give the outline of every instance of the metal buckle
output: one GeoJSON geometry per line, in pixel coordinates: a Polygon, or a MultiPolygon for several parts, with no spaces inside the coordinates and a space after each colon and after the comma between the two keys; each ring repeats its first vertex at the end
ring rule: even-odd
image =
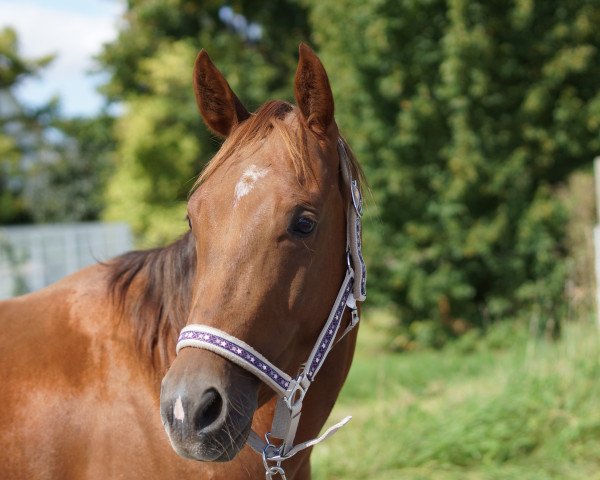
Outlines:
{"type": "Polygon", "coordinates": [[[358,310],[355,305],[355,307],[353,308],[351,308],[351,326],[352,328],[356,326],[359,323],[360,319],[358,312],[358,310]]]}
{"type": "Polygon", "coordinates": [[[292,389],[289,391],[289,395],[286,395],[283,400],[290,411],[294,411],[297,407],[302,405],[302,401],[306,394],[306,389],[301,385],[301,381],[302,375],[296,379],[292,389]]]}
{"type": "Polygon", "coordinates": [[[357,180],[352,179],[350,187],[353,205],[359,217],[362,217],[363,213],[362,201],[362,197],[360,191],[357,180]]]}

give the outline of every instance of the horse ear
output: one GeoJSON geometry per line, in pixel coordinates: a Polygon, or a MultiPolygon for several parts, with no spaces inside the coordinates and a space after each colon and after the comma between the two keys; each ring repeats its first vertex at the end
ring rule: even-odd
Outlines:
{"type": "Polygon", "coordinates": [[[217,69],[203,48],[198,55],[195,62],[193,76],[194,91],[197,105],[206,125],[213,131],[221,136],[226,137],[230,134],[234,126],[248,118],[250,114],[242,104],[230,87],[221,72],[217,69]]]}
{"type": "Polygon", "coordinates": [[[295,77],[295,98],[303,116],[309,127],[319,133],[324,134],[327,130],[333,121],[334,113],[334,104],[333,97],[327,74],[321,62],[311,48],[302,42],[299,46],[299,61],[295,77]]]}

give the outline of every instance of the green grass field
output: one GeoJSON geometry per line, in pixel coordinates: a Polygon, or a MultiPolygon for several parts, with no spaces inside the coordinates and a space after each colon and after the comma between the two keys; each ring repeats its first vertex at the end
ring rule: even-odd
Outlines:
{"type": "Polygon", "coordinates": [[[600,337],[595,325],[590,321],[564,325],[562,339],[554,342],[530,338],[525,327],[512,324],[498,325],[480,338],[473,332],[441,351],[427,350],[393,354],[380,347],[389,341],[384,331],[366,323],[362,328],[357,352],[349,378],[330,419],[330,424],[351,413],[353,420],[332,438],[315,448],[313,454],[313,473],[317,479],[600,479],[600,337]]]}

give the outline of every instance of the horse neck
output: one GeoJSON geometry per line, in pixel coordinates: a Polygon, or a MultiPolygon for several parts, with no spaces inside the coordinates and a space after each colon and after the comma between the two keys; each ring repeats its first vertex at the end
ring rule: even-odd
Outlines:
{"type": "Polygon", "coordinates": [[[158,377],[162,377],[175,355],[175,345],[178,334],[187,321],[191,304],[193,279],[195,274],[196,256],[193,236],[189,232],[168,247],[126,253],[112,262],[109,284],[113,299],[121,309],[121,318],[130,325],[138,352],[158,377]]]}

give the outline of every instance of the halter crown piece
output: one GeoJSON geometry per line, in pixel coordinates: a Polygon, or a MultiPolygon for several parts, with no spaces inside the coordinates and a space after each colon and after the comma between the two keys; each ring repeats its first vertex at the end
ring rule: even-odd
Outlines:
{"type": "Polygon", "coordinates": [[[285,472],[281,464],[299,452],[321,442],[333,434],[350,420],[350,415],[327,430],[318,438],[294,445],[294,440],[301,414],[303,400],[310,386],[332,348],[346,307],[351,310],[351,320],[347,328],[341,335],[338,342],[358,324],[359,316],[356,301],[363,302],[366,297],[366,268],[361,249],[361,230],[362,200],[357,180],[352,178],[347,152],[344,144],[339,138],[338,145],[342,175],[345,182],[350,190],[352,200],[347,209],[347,228],[346,243],[347,271],[333,306],[312,351],[295,378],[289,376],[246,343],[218,329],[198,324],[190,324],[181,331],[177,344],[177,352],[186,347],[193,347],[209,350],[229,360],[252,373],[274,390],[279,396],[270,432],[266,434],[264,440],[252,430],[247,442],[256,452],[262,455],[267,480],[271,479],[278,475],[285,479],[285,472]],[[276,444],[272,443],[273,437],[281,441],[276,444]]]}

